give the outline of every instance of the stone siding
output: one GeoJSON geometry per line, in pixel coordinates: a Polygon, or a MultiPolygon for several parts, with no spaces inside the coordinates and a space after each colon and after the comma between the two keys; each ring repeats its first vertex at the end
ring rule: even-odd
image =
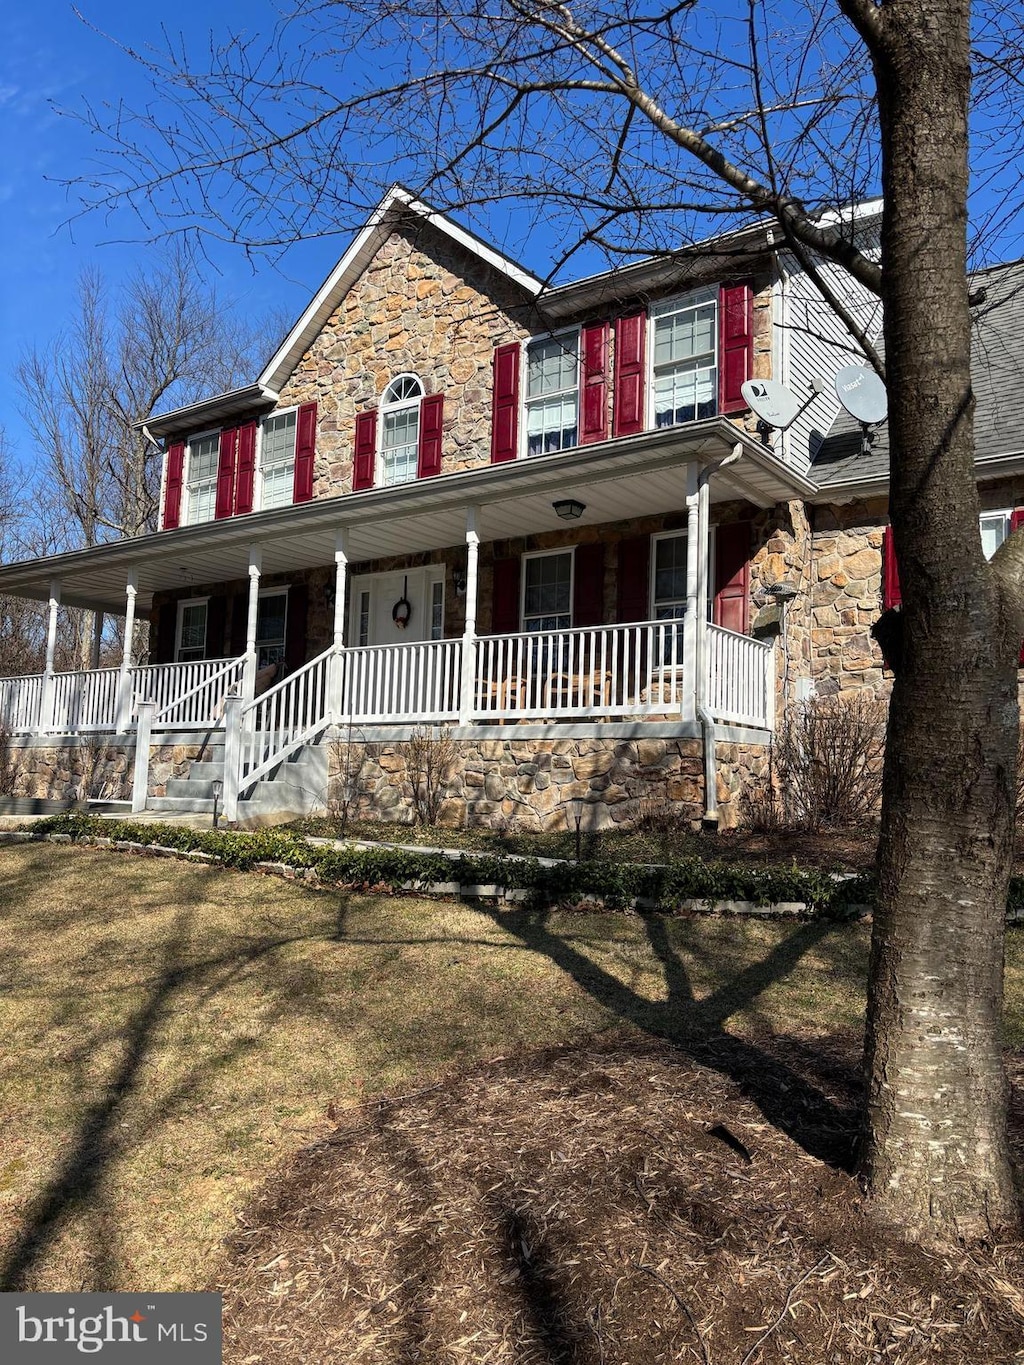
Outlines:
{"type": "Polygon", "coordinates": [[[131,796],[133,781],[134,745],[96,740],[69,744],[5,741],[0,765],[0,783],[4,795],[40,800],[85,801],[91,799],[124,800],[131,796]]]}

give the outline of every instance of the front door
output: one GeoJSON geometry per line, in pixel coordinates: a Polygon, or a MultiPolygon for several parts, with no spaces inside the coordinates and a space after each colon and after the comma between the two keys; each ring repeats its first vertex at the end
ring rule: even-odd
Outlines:
{"type": "Polygon", "coordinates": [[[444,573],[443,565],[381,574],[353,576],[348,644],[353,647],[372,645],[391,645],[443,638],[443,607],[444,573]]]}

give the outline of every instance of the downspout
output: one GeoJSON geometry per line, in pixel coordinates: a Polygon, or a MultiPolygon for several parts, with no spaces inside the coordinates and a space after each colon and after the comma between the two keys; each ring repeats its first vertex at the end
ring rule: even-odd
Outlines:
{"type": "Polygon", "coordinates": [[[696,651],[695,712],[702,729],[705,804],[704,823],[718,825],[718,813],[716,752],[717,726],[707,705],[707,631],[706,608],[708,594],[710,481],[713,475],[738,461],[742,455],[742,444],[737,442],[728,456],[717,462],[703,467],[698,474],[698,529],[699,541],[697,567],[698,574],[696,651]]]}

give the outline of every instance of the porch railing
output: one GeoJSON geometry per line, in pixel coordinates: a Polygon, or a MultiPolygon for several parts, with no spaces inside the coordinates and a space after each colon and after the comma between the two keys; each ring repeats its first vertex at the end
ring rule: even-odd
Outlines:
{"type": "Polygon", "coordinates": [[[708,629],[708,702],[711,713],[717,721],[774,729],[774,650],[769,644],[712,624],[708,629]]]}
{"type": "Polygon", "coordinates": [[[72,733],[110,729],[116,725],[119,669],[109,669],[54,674],[52,682],[52,715],[41,717],[41,723],[54,733],[72,733]]]}
{"type": "Polygon", "coordinates": [[[0,679],[0,724],[9,733],[30,732],[38,729],[44,685],[45,674],[0,679]]]}
{"type": "Polygon", "coordinates": [[[459,707],[462,649],[461,638],[396,646],[364,647],[346,649],[340,653],[341,684],[337,719],[342,723],[438,721],[456,719],[459,707]]]}
{"type": "Polygon", "coordinates": [[[201,728],[214,726],[223,720],[225,698],[240,685],[244,670],[245,656],[234,659],[205,660],[181,664],[149,665],[134,668],[131,672],[135,701],[152,701],[155,707],[154,724],[162,727],[201,728]]]}
{"type": "Polygon", "coordinates": [[[303,666],[253,701],[242,706],[240,712],[241,741],[239,786],[250,786],[310,739],[329,722],[331,709],[329,691],[332,665],[337,657],[332,650],[328,650],[303,666]]]}

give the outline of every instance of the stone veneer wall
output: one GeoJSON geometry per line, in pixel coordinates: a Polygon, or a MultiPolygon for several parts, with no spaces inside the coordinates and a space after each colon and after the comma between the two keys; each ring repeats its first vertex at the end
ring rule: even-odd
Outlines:
{"type": "MultiPolygon", "coordinates": [[[[574,828],[573,802],[581,802],[581,828],[598,829],[628,826],[643,817],[665,813],[697,824],[704,813],[702,747],[700,739],[518,739],[454,740],[454,755],[440,812],[440,824],[451,827],[518,827],[529,831],[574,828]]],[[[407,742],[337,742],[332,745],[329,766],[329,806],[334,811],[346,807],[349,818],[411,822],[414,808],[407,742]]],[[[718,790],[721,826],[729,827],[742,821],[740,795],[745,783],[768,766],[765,746],[722,743],[718,747],[718,790]]]]}
{"type": "MultiPolygon", "coordinates": [[[[132,796],[135,747],[132,741],[110,742],[102,738],[92,739],[82,738],[61,744],[54,741],[3,740],[0,756],[0,794],[26,798],[83,801],[88,799],[127,800],[132,796]]],[[[206,741],[151,746],[150,752],[149,795],[164,796],[168,779],[187,776],[191,763],[201,756],[206,741]]]]}
{"type": "Polygon", "coordinates": [[[871,636],[871,627],[882,610],[882,539],[887,518],[884,498],[869,501],[813,508],[813,574],[811,588],[811,677],[817,694],[851,695],[866,691],[882,700],[888,697],[892,677],[885,671],[880,649],[871,636]]]}

